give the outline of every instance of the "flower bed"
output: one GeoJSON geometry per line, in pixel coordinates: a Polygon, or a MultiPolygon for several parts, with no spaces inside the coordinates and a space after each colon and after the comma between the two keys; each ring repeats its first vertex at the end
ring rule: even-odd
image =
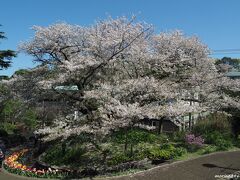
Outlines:
{"type": "Polygon", "coordinates": [[[29,177],[46,178],[62,178],[70,176],[72,172],[69,170],[63,170],[51,168],[50,167],[46,169],[40,169],[29,167],[25,165],[20,163],[19,160],[28,150],[29,149],[24,149],[18,152],[15,152],[11,155],[7,157],[4,161],[3,166],[8,172],[12,173],[29,177]]]}

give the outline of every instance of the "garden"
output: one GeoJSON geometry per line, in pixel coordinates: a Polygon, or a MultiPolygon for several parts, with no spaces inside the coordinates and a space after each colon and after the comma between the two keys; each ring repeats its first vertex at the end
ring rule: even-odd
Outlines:
{"type": "Polygon", "coordinates": [[[7,157],[3,164],[4,169],[12,173],[30,177],[67,179],[65,178],[101,177],[121,175],[141,171],[165,164],[168,164],[180,160],[188,159],[219,151],[238,150],[240,139],[234,139],[232,132],[231,122],[228,117],[221,114],[214,114],[208,116],[194,125],[192,131],[181,131],[168,134],[161,134],[138,128],[124,129],[114,132],[109,136],[102,139],[102,141],[97,143],[91,140],[94,138],[88,134],[84,134],[70,138],[64,141],[53,141],[38,158],[37,165],[35,160],[29,161],[33,155],[32,152],[36,150],[35,148],[21,149],[7,157]]]}
{"type": "MultiPolygon", "coordinates": [[[[30,55],[37,64],[35,68],[18,70],[10,77],[2,77],[0,84],[0,129],[1,141],[7,146],[7,156],[3,164],[3,168],[12,173],[31,177],[69,179],[73,178],[114,176],[141,171],[180,160],[191,158],[219,151],[225,151],[238,149],[240,143],[239,102],[239,79],[228,77],[226,73],[235,67],[220,59],[212,59],[209,55],[209,48],[194,36],[187,36],[181,31],[164,32],[158,33],[151,24],[137,21],[136,17],[121,17],[114,19],[110,17],[105,20],[100,20],[90,26],[82,26],[63,23],[58,23],[45,27],[33,26],[34,36],[28,41],[23,42],[19,47],[19,51],[30,55]],[[168,125],[164,124],[168,120],[168,125]]],[[[4,38],[4,33],[0,32],[0,38],[4,38]]],[[[11,57],[15,56],[15,52],[11,52],[11,57]]]]}

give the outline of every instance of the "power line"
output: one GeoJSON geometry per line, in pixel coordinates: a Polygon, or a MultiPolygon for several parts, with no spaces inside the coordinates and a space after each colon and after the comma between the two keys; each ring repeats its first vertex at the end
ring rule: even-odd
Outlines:
{"type": "Polygon", "coordinates": [[[240,49],[221,49],[219,50],[211,50],[214,52],[225,52],[232,51],[230,52],[235,51],[240,51],[240,49]]]}
{"type": "Polygon", "coordinates": [[[221,49],[217,50],[213,50],[208,54],[212,55],[216,55],[227,54],[240,54],[240,49],[221,49]]]}

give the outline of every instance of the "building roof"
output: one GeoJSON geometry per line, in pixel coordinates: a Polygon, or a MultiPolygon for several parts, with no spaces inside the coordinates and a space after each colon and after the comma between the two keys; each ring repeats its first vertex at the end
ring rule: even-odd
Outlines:
{"type": "Polygon", "coordinates": [[[71,85],[73,86],[57,86],[54,88],[55,90],[66,91],[78,91],[79,90],[77,86],[75,85],[71,85]]]}
{"type": "Polygon", "coordinates": [[[231,71],[233,72],[228,72],[226,75],[229,77],[240,77],[240,72],[238,71],[231,71]]]}

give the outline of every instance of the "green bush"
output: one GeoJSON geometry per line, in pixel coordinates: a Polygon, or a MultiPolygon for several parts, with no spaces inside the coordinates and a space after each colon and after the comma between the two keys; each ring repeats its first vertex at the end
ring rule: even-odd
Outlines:
{"type": "Polygon", "coordinates": [[[1,116],[4,117],[5,121],[8,121],[13,122],[15,120],[15,116],[19,116],[18,115],[21,110],[23,105],[22,101],[21,101],[17,99],[11,99],[4,102],[2,112],[1,111],[1,116]]]}
{"type": "Polygon", "coordinates": [[[169,135],[165,134],[159,134],[158,136],[157,134],[157,138],[156,142],[160,144],[163,143],[167,143],[171,140],[170,139],[169,135]]]}
{"type": "Polygon", "coordinates": [[[181,156],[186,153],[187,153],[187,152],[186,148],[182,147],[175,147],[173,144],[167,143],[162,145],[161,144],[160,149],[169,151],[171,155],[171,157],[177,157],[181,156]]]}
{"type": "Polygon", "coordinates": [[[2,128],[4,127],[0,127],[0,137],[8,137],[8,132],[4,129],[2,128]]]}
{"type": "Polygon", "coordinates": [[[187,132],[183,131],[176,131],[178,132],[174,132],[170,137],[173,142],[175,142],[184,143],[185,141],[185,137],[187,132]]]}
{"type": "Polygon", "coordinates": [[[23,120],[26,126],[32,129],[36,127],[37,123],[37,113],[32,109],[28,109],[25,113],[23,117],[23,120]]]}
{"type": "Polygon", "coordinates": [[[208,145],[204,146],[200,151],[200,154],[207,154],[212,153],[218,151],[218,147],[214,145],[208,145]]]}
{"type": "Polygon", "coordinates": [[[111,166],[111,165],[115,165],[123,163],[130,161],[134,160],[133,159],[133,158],[128,156],[127,154],[121,153],[117,153],[115,154],[111,157],[112,158],[108,160],[107,164],[111,166]]]}
{"type": "Polygon", "coordinates": [[[154,160],[168,160],[172,158],[173,158],[172,153],[171,151],[158,148],[153,148],[151,149],[150,150],[148,156],[149,159],[154,160]]]}
{"type": "Polygon", "coordinates": [[[177,148],[172,145],[172,144],[167,143],[165,144],[164,144],[159,147],[154,147],[150,149],[149,150],[148,154],[148,158],[152,160],[167,160],[175,158],[181,156],[186,153],[187,153],[187,150],[185,148],[181,147],[177,147],[177,148]]]}
{"type": "Polygon", "coordinates": [[[59,144],[60,145],[56,145],[47,150],[43,158],[43,161],[52,165],[75,164],[80,163],[81,161],[81,159],[84,153],[86,153],[86,151],[79,146],[74,146],[66,149],[66,150],[63,154],[63,151],[61,145],[59,144]]]}
{"type": "Polygon", "coordinates": [[[214,132],[208,133],[204,135],[205,141],[207,144],[211,144],[217,146],[218,148],[218,150],[226,150],[232,147],[233,145],[233,143],[230,135],[223,134],[219,132],[215,131],[214,132]]]}
{"type": "Polygon", "coordinates": [[[81,163],[82,158],[83,160],[82,156],[87,152],[82,148],[80,147],[77,147],[73,148],[67,151],[63,157],[63,163],[66,164],[76,164],[81,163]]]}
{"type": "Polygon", "coordinates": [[[111,137],[111,140],[116,143],[125,143],[127,137],[127,141],[132,144],[136,144],[142,142],[147,142],[151,143],[155,142],[158,138],[158,136],[152,133],[145,130],[137,129],[138,128],[133,128],[128,130],[122,129],[118,131],[113,133],[111,137]]]}
{"type": "Polygon", "coordinates": [[[234,140],[234,145],[239,148],[240,148],[240,134],[237,138],[237,139],[234,140]]]}
{"type": "Polygon", "coordinates": [[[14,132],[15,129],[16,131],[16,125],[13,124],[8,122],[5,122],[0,125],[0,130],[1,128],[2,132],[4,131],[8,134],[13,134],[14,132]]]}
{"type": "Polygon", "coordinates": [[[218,150],[227,150],[233,147],[233,143],[231,141],[223,139],[218,139],[216,142],[218,150]]]}
{"type": "Polygon", "coordinates": [[[230,135],[232,130],[231,123],[229,119],[225,114],[219,113],[215,113],[210,115],[209,115],[205,118],[201,120],[197,121],[197,122],[194,126],[192,132],[197,135],[201,135],[208,134],[214,131],[216,131],[224,134],[228,134],[230,135]]]}
{"type": "Polygon", "coordinates": [[[176,157],[174,158],[179,157],[187,153],[187,149],[183,147],[179,147],[175,149],[174,152],[174,157],[176,157]]]}

